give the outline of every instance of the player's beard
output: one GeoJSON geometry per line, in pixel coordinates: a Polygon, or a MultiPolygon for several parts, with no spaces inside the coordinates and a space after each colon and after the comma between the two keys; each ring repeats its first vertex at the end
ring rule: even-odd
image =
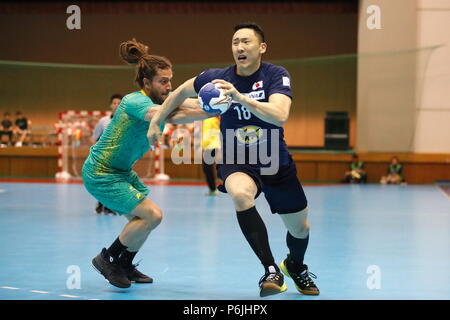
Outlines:
{"type": "Polygon", "coordinates": [[[150,97],[153,102],[160,105],[165,101],[168,96],[169,92],[164,93],[150,92],[150,97]]]}

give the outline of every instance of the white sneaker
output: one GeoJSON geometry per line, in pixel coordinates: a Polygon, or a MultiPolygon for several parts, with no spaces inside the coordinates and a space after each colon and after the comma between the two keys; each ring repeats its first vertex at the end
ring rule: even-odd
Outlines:
{"type": "Polygon", "coordinates": [[[22,147],[22,142],[17,142],[15,145],[15,147],[22,147]]]}

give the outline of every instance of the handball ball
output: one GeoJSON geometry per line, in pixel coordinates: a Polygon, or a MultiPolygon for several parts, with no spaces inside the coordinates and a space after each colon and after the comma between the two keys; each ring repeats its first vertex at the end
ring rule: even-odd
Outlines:
{"type": "Polygon", "coordinates": [[[198,95],[200,106],[205,112],[210,113],[215,113],[219,112],[222,114],[227,111],[231,104],[232,100],[231,96],[226,96],[223,94],[223,90],[218,88],[219,84],[217,82],[216,84],[209,82],[202,87],[199,91],[198,95]]]}

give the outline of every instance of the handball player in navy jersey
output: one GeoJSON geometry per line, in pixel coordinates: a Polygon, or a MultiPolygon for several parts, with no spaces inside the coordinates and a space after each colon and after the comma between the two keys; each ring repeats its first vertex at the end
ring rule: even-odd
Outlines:
{"type": "Polygon", "coordinates": [[[154,145],[161,132],[160,125],[185,99],[197,95],[202,86],[209,82],[219,83],[227,96],[231,96],[232,103],[228,110],[221,115],[222,163],[217,165],[218,175],[224,183],[218,189],[229,194],[233,201],[239,226],[248,243],[264,267],[264,273],[259,282],[260,296],[264,297],[282,292],[287,289],[283,274],[292,278],[298,291],[307,295],[319,295],[319,290],[311,278],[315,278],[303,261],[309,240],[309,232],[307,200],[297,175],[297,171],[284,139],[283,125],[288,119],[292,98],[290,76],[285,68],[261,61],[267,49],[263,30],[257,24],[250,22],[236,25],[232,39],[232,52],[235,64],[222,69],[209,69],[182,84],[166,99],[160,110],[152,119],[148,132],[149,143],[154,145]],[[271,251],[266,227],[255,205],[255,199],[263,192],[273,214],[279,214],[287,230],[286,239],[288,251],[287,257],[277,266],[271,251]]]}

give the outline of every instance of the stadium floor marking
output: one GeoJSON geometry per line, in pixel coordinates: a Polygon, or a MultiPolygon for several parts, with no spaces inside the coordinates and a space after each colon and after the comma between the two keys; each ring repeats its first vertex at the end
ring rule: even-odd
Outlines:
{"type": "Polygon", "coordinates": [[[77,298],[80,296],[76,296],[64,294],[60,294],[59,296],[64,297],[73,298],[77,298]]]}
{"type": "MultiPolygon", "coordinates": [[[[30,290],[28,291],[32,293],[43,294],[52,294],[51,292],[39,290],[30,290]]],[[[15,287],[7,286],[1,286],[0,289],[11,290],[23,290],[23,289],[15,287]]],[[[56,294],[59,296],[69,298],[81,298],[83,297],[73,295],[63,294],[56,294]]],[[[85,299],[88,300],[100,300],[102,299],[91,298],[89,299],[85,299]]]]}

